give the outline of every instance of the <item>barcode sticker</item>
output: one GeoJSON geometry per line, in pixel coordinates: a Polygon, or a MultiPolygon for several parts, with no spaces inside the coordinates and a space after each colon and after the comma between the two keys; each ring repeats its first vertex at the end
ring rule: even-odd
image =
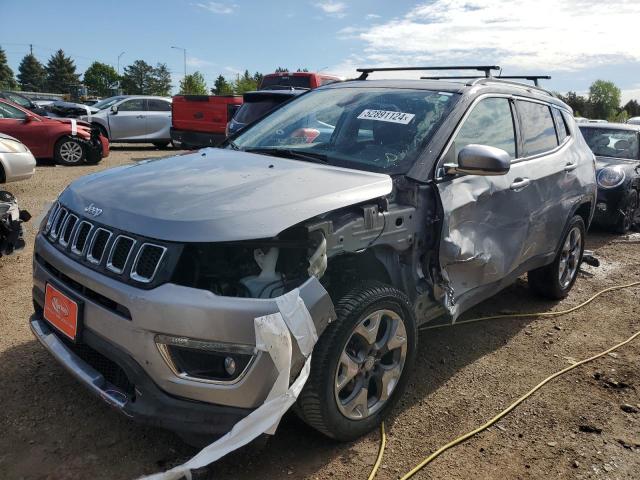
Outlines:
{"type": "Polygon", "coordinates": [[[392,111],[365,109],[358,115],[358,119],[372,120],[402,124],[407,124],[412,121],[416,114],[392,111]]]}

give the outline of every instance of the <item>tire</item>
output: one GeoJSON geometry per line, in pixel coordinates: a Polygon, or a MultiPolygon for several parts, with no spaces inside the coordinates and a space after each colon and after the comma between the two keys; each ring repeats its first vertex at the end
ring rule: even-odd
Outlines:
{"type": "Polygon", "coordinates": [[[561,247],[554,261],[549,265],[528,272],[528,285],[537,294],[547,299],[560,300],[567,296],[576,280],[582,259],[585,243],[585,227],[584,220],[579,215],[575,215],[571,220],[561,243],[561,247]]]}
{"type": "Polygon", "coordinates": [[[629,191],[627,195],[625,210],[615,227],[615,232],[621,234],[626,234],[635,226],[639,226],[638,217],[640,217],[639,206],[639,198],[638,191],[632,188],[629,191]]]}
{"type": "Polygon", "coordinates": [[[54,148],[54,158],[58,164],[68,166],[73,166],[83,164],[86,157],[86,151],[83,143],[76,138],[71,136],[67,136],[59,139],[54,148]]]}
{"type": "Polygon", "coordinates": [[[171,142],[154,142],[153,144],[156,148],[160,149],[164,149],[167,148],[170,143],[171,142]]]}
{"type": "Polygon", "coordinates": [[[378,426],[389,413],[404,391],[415,360],[417,345],[417,328],[411,303],[405,294],[394,288],[378,282],[370,282],[349,291],[336,304],[337,319],[327,327],[314,348],[309,378],[298,400],[296,411],[303,421],[326,436],[341,441],[349,441],[360,437],[378,426]],[[356,328],[375,341],[373,346],[356,328]],[[368,390],[362,389],[366,384],[373,393],[370,399],[368,390]],[[376,353],[375,347],[382,347],[376,353]]]}

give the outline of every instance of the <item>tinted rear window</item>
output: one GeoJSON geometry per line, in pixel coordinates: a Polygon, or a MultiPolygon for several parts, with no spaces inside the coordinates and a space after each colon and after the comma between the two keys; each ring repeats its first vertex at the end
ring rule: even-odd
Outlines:
{"type": "Polygon", "coordinates": [[[304,76],[278,76],[270,77],[268,76],[263,78],[260,89],[277,86],[288,87],[307,88],[311,88],[310,77],[304,76]]]}
{"type": "Polygon", "coordinates": [[[234,116],[234,120],[241,123],[246,124],[250,123],[259,118],[260,118],[277,106],[282,103],[283,100],[277,100],[272,98],[256,102],[246,102],[239,108],[234,116]]]}
{"type": "Polygon", "coordinates": [[[531,156],[546,152],[555,148],[558,144],[556,133],[552,116],[550,109],[547,105],[525,101],[518,101],[518,108],[522,124],[524,144],[524,156],[531,156]]]}

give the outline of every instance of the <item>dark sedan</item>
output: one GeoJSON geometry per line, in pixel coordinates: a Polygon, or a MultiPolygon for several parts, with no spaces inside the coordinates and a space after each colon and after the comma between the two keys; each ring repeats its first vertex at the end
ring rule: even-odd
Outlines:
{"type": "Polygon", "coordinates": [[[640,204],[639,200],[640,184],[640,125],[605,123],[596,124],[580,124],[579,127],[586,141],[597,158],[598,200],[594,222],[606,228],[612,229],[620,233],[626,233],[633,228],[640,228],[640,204]]]}

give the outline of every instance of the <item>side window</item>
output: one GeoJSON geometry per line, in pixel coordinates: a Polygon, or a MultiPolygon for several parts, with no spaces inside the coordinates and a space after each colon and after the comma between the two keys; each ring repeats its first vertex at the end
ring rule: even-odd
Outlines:
{"type": "Polygon", "coordinates": [[[466,146],[472,144],[477,144],[497,147],[507,152],[512,159],[516,158],[516,136],[511,108],[509,100],[505,98],[487,98],[479,102],[473,109],[458,132],[445,157],[447,162],[456,163],[459,151],[466,146]]]}
{"type": "Polygon", "coordinates": [[[128,100],[124,102],[118,106],[118,111],[144,111],[144,99],[131,99],[133,100],[128,100]]]}
{"type": "Polygon", "coordinates": [[[163,100],[155,99],[149,99],[147,100],[148,110],[151,111],[171,111],[171,104],[168,102],[163,100]]]}
{"type": "Polygon", "coordinates": [[[556,129],[558,137],[559,143],[562,144],[566,138],[570,136],[570,133],[567,125],[561,111],[556,108],[552,108],[552,110],[556,125],[556,129]]]}
{"type": "Polygon", "coordinates": [[[17,119],[24,120],[27,115],[22,111],[10,105],[4,103],[0,103],[0,119],[17,119]]]}
{"type": "Polygon", "coordinates": [[[539,154],[553,149],[558,146],[558,142],[550,107],[546,105],[527,101],[518,101],[517,104],[522,124],[522,134],[524,142],[524,156],[530,156],[539,154]]]}

